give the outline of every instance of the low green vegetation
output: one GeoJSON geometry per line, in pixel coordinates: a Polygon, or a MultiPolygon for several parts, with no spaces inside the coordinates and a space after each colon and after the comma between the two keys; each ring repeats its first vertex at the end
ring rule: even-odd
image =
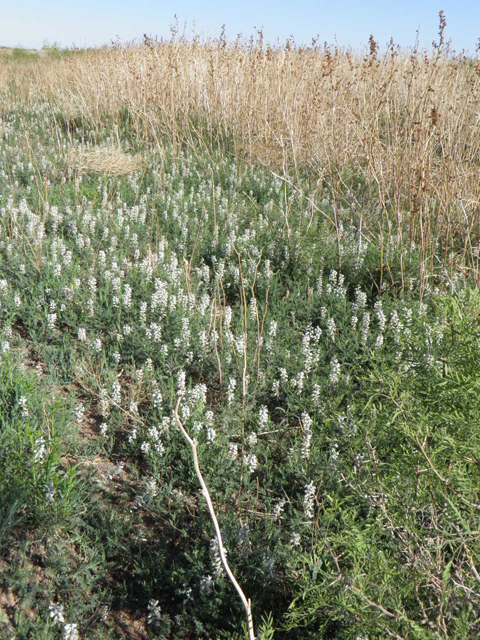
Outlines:
{"type": "MultiPolygon", "coordinates": [[[[345,209],[340,220],[327,186],[300,177],[293,183],[203,143],[181,149],[165,145],[144,153],[134,172],[88,169],[88,152],[97,147],[115,149],[115,167],[138,150],[127,129],[99,132],[46,106],[0,113],[0,591],[5,595],[0,613],[0,637],[22,639],[205,638],[244,639],[243,608],[220,563],[213,527],[195,475],[190,451],[175,423],[174,410],[180,395],[180,417],[188,432],[198,440],[200,464],[216,510],[232,569],[252,605],[256,633],[260,639],[474,638],[479,633],[480,429],[480,296],[464,272],[439,270],[419,289],[417,277],[420,258],[415,247],[401,250],[393,234],[386,244],[356,228],[345,209]],[[81,169],[71,161],[74,148],[84,159],[81,169]]],[[[349,191],[359,201],[369,186],[352,178],[349,191]]]]}

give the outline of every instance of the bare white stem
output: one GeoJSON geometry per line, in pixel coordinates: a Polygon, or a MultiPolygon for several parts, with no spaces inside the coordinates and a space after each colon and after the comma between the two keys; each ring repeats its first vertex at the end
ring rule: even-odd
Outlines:
{"type": "Polygon", "coordinates": [[[214,525],[221,561],[227,575],[235,588],[241,599],[246,612],[249,640],[255,640],[253,621],[251,610],[251,600],[247,599],[243,591],[230,568],[226,558],[226,554],[220,529],[211,498],[207,487],[202,475],[199,465],[197,450],[197,441],[191,438],[185,429],[180,419],[178,411],[182,396],[179,396],[175,410],[175,416],[176,422],[182,434],[189,444],[191,448],[194,462],[195,470],[208,506],[209,512],[214,525]]]}

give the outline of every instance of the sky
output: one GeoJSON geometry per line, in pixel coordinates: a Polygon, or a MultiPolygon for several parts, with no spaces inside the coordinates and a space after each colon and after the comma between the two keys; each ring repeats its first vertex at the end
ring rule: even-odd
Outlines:
{"type": "Polygon", "coordinates": [[[191,36],[195,34],[217,37],[225,23],[227,38],[233,40],[240,33],[247,37],[255,34],[257,29],[263,28],[265,40],[273,45],[278,38],[281,43],[292,34],[297,43],[308,45],[318,35],[319,41],[359,50],[366,46],[371,33],[382,47],[393,37],[395,43],[405,48],[413,47],[418,29],[421,47],[431,47],[432,41],[438,39],[438,13],[443,9],[447,21],[446,36],[455,50],[474,54],[480,35],[480,0],[395,0],[239,0],[235,2],[228,0],[177,0],[173,2],[160,0],[17,0],[0,0],[0,45],[12,47],[41,48],[46,43],[69,47],[102,46],[118,39],[126,42],[142,38],[144,34],[168,38],[177,14],[180,30],[191,36]]]}

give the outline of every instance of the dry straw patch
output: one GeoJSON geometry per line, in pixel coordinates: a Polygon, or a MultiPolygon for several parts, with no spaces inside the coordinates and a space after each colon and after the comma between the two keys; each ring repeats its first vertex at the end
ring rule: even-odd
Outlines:
{"type": "Polygon", "coordinates": [[[145,162],[140,154],[131,155],[127,153],[118,146],[103,146],[90,149],[86,148],[79,148],[72,152],[69,158],[69,165],[81,173],[95,172],[115,176],[127,175],[144,168],[145,162]]]}

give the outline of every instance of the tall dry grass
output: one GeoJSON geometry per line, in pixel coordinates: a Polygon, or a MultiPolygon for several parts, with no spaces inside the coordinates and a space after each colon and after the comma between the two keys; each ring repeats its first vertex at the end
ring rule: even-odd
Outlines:
{"type": "Polygon", "coordinates": [[[216,140],[236,153],[263,160],[287,176],[308,167],[320,185],[328,184],[334,195],[336,224],[347,209],[366,235],[379,232],[385,241],[393,240],[403,247],[422,246],[421,281],[438,267],[438,245],[442,245],[444,267],[456,259],[478,270],[480,179],[480,60],[453,53],[444,41],[445,19],[440,15],[439,41],[431,51],[404,52],[392,45],[382,54],[372,36],[364,54],[314,44],[311,48],[301,48],[289,41],[281,50],[264,46],[261,32],[255,41],[227,43],[222,35],[217,41],[186,40],[175,35],[170,42],[146,40],[141,44],[77,53],[55,61],[44,59],[23,66],[28,70],[19,77],[12,64],[0,69],[0,86],[4,91],[15,81],[15,99],[27,104],[48,100],[69,117],[81,116],[100,130],[106,122],[115,123],[127,118],[140,143],[151,146],[167,139],[175,145],[189,143],[193,137],[216,140]],[[368,183],[378,205],[373,212],[371,202],[357,198],[343,169],[368,183]]]}

